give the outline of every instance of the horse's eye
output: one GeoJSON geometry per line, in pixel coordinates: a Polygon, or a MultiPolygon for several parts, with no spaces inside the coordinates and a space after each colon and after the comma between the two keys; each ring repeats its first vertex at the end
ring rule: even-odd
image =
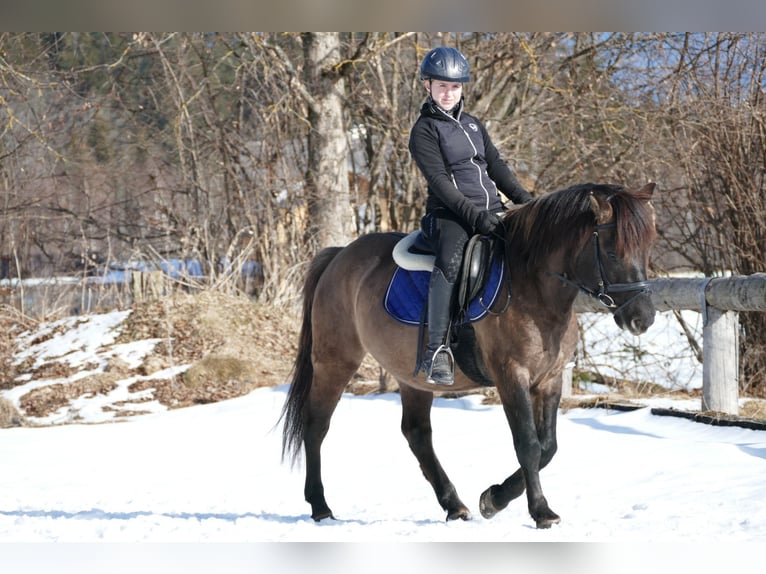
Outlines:
{"type": "Polygon", "coordinates": [[[608,259],[611,261],[616,261],[617,259],[617,257],[616,253],[612,251],[608,251],[607,254],[608,259]]]}

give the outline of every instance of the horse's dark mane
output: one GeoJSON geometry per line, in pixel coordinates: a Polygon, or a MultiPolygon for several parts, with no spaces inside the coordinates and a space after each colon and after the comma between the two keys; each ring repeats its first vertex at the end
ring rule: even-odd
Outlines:
{"type": "Polygon", "coordinates": [[[510,257],[524,261],[529,269],[535,268],[553,252],[564,245],[579,245],[586,234],[592,232],[596,219],[591,206],[590,195],[594,194],[608,200],[613,209],[617,232],[616,248],[620,257],[629,256],[652,241],[655,233],[652,208],[648,202],[651,198],[649,194],[626,190],[622,185],[584,183],[540,196],[505,216],[505,225],[507,232],[506,246],[510,257]]]}

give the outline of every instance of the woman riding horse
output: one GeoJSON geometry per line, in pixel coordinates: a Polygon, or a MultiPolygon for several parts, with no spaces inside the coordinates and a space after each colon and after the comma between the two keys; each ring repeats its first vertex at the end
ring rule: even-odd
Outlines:
{"type": "MultiPolygon", "coordinates": [[[[503,264],[511,279],[503,287],[511,302],[471,325],[477,361],[482,363],[502,402],[520,468],[501,483],[492,485],[480,496],[479,507],[484,517],[491,517],[526,490],[529,512],[539,529],[560,521],[558,515],[550,509],[542,490],[539,474],[556,452],[556,419],[562,387],[562,371],[574,354],[577,341],[577,327],[573,304],[580,290],[595,297],[612,311],[616,324],[638,336],[652,324],[655,312],[647,287],[646,267],[655,233],[653,209],[650,202],[654,183],[632,192],[616,185],[583,184],[538,197],[503,216],[505,251],[503,264]]],[[[283,454],[297,457],[303,446],[306,459],[305,499],[311,506],[311,515],[316,521],[334,516],[325,499],[321,473],[321,446],[329,428],[332,414],[347,384],[368,352],[399,382],[402,409],[401,429],[449,520],[472,516],[434,453],[430,415],[434,388],[422,374],[413,375],[419,328],[399,322],[385,311],[383,301],[396,267],[391,255],[401,233],[365,234],[347,246],[323,249],[312,261],[304,285],[303,315],[298,352],[284,409],[283,454]]],[[[451,391],[468,391],[482,387],[458,367],[451,391]]]]}
{"type": "Polygon", "coordinates": [[[500,215],[505,209],[498,193],[498,189],[516,203],[524,203],[532,199],[502,159],[481,122],[464,111],[463,84],[470,80],[470,67],[464,56],[454,48],[442,46],[427,52],[420,66],[420,77],[428,94],[410,134],[409,147],[412,157],[428,183],[426,213],[421,222],[423,234],[436,254],[436,260],[430,280],[427,301],[428,340],[420,367],[426,374],[426,381],[438,385],[451,385],[453,381],[453,362],[447,340],[455,289],[465,245],[473,234],[493,235],[502,233],[500,215]]]}

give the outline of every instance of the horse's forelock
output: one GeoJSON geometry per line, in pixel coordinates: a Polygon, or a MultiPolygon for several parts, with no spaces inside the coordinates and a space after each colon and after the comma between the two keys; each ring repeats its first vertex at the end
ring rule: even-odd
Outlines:
{"type": "Polygon", "coordinates": [[[653,242],[656,234],[653,208],[650,202],[651,195],[639,192],[629,192],[624,190],[614,195],[611,200],[615,213],[615,221],[618,230],[616,247],[618,254],[622,257],[628,257],[640,252],[653,242]]]}

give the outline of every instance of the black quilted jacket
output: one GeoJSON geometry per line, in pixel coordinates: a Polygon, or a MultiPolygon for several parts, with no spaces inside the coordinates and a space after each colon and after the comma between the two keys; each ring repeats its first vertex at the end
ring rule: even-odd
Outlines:
{"type": "Polygon", "coordinates": [[[463,105],[462,100],[454,116],[440,109],[429,98],[422,106],[420,115],[410,133],[409,147],[411,155],[426,179],[428,186],[427,213],[441,207],[447,208],[473,227],[479,215],[483,210],[502,211],[503,205],[497,189],[515,203],[523,203],[530,200],[531,196],[520,184],[513,173],[500,156],[484,127],[478,119],[462,111],[463,105]]]}

